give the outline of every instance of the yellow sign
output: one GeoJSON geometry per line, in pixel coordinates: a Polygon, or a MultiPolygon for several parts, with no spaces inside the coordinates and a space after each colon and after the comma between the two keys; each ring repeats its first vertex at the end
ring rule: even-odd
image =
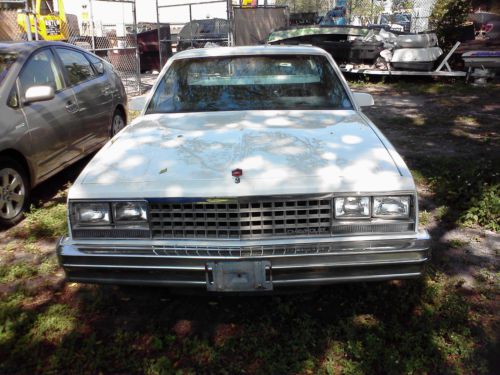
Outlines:
{"type": "Polygon", "coordinates": [[[241,0],[241,6],[243,7],[256,8],[258,5],[258,0],[241,0]]]}

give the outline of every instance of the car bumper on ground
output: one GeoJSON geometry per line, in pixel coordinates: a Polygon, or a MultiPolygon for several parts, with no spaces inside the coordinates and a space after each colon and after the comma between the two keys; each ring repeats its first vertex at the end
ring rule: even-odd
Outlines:
{"type": "Polygon", "coordinates": [[[266,291],[285,286],[316,285],[343,282],[366,281],[412,278],[421,276],[423,264],[430,258],[429,235],[425,230],[412,235],[389,235],[271,240],[247,241],[192,241],[186,240],[170,241],[138,240],[75,240],[68,237],[61,238],[56,246],[60,263],[66,272],[67,280],[76,282],[166,286],[199,287],[212,291],[266,291]]]}

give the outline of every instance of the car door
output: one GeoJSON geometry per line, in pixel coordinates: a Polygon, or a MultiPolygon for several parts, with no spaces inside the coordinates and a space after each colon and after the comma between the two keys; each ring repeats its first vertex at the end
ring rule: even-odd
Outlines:
{"type": "Polygon", "coordinates": [[[78,123],[78,106],[73,91],[66,86],[57,62],[50,48],[44,48],[33,53],[24,65],[18,77],[18,82],[22,104],[21,109],[25,115],[32,143],[31,161],[36,164],[41,178],[57,169],[78,155],[78,150],[71,149],[72,132],[71,127],[78,123]],[[54,98],[46,101],[23,103],[24,95],[29,86],[49,85],[53,87],[55,92],[54,98]]]}
{"type": "Polygon", "coordinates": [[[108,139],[112,114],[112,106],[113,100],[112,87],[105,71],[99,72],[95,69],[85,55],[87,54],[70,48],[62,47],[56,47],[55,50],[62,64],[67,80],[71,86],[77,100],[79,108],[79,115],[81,123],[75,135],[75,146],[79,147],[82,151],[86,153],[96,148],[108,139]]]}

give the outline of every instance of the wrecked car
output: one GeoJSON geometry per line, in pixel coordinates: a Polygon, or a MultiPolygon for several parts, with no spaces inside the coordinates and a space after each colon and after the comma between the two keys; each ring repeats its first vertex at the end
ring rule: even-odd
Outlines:
{"type": "Polygon", "coordinates": [[[269,292],[279,288],[346,282],[397,279],[419,277],[429,256],[429,235],[418,227],[418,200],[413,178],[401,157],[376,126],[361,111],[362,106],[373,105],[373,97],[364,93],[352,93],[331,56],[322,49],[309,46],[256,46],[196,49],[181,52],[169,59],[148,97],[140,117],[111,140],[86,167],[68,192],[69,235],[60,239],[56,250],[68,280],[76,282],[196,287],[213,292],[269,292]]]}

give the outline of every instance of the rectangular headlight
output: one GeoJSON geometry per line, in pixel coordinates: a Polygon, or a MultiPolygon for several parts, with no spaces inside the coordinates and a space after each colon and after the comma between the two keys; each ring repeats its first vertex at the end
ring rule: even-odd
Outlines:
{"type": "Polygon", "coordinates": [[[370,218],[370,197],[359,197],[355,196],[353,197],[337,197],[334,199],[335,211],[335,217],[338,218],[352,219],[359,218],[370,218]]]}
{"type": "Polygon", "coordinates": [[[73,216],[76,224],[83,225],[110,225],[111,221],[110,206],[108,203],[74,203],[72,207],[73,207],[73,216]]]}
{"type": "Polygon", "coordinates": [[[148,218],[147,215],[147,206],[146,202],[117,202],[113,204],[113,211],[115,223],[119,224],[121,223],[125,224],[130,223],[147,223],[148,218]]]}
{"type": "Polygon", "coordinates": [[[373,217],[390,218],[408,218],[410,213],[410,196],[383,196],[379,197],[373,197],[373,217]]]}

